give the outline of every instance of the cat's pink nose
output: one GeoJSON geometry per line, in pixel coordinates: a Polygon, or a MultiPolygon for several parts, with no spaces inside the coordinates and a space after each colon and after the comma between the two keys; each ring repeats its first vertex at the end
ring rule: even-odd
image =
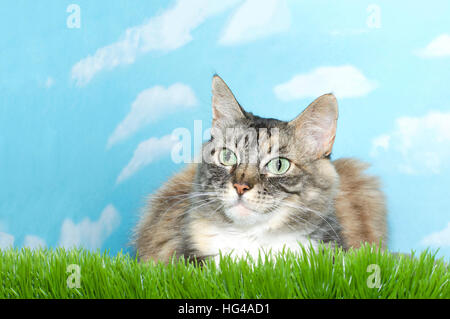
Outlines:
{"type": "Polygon", "coordinates": [[[251,188],[246,184],[240,184],[236,183],[233,185],[239,195],[243,195],[245,191],[249,190],[251,188]]]}

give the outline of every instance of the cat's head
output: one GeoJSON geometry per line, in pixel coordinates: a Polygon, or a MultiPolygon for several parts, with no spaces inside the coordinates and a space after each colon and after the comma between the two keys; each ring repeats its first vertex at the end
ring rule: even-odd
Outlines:
{"type": "Polygon", "coordinates": [[[298,207],[315,210],[323,210],[323,205],[328,207],[333,198],[338,175],[329,159],[335,137],[338,112],[336,98],[331,94],[323,95],[310,104],[301,114],[291,121],[287,122],[269,118],[262,118],[245,111],[240,105],[224,81],[217,75],[213,77],[212,90],[213,125],[211,131],[211,140],[203,145],[203,160],[199,167],[195,189],[200,192],[204,192],[217,208],[213,214],[222,214],[228,221],[246,225],[264,222],[278,214],[288,215],[298,207]]]}

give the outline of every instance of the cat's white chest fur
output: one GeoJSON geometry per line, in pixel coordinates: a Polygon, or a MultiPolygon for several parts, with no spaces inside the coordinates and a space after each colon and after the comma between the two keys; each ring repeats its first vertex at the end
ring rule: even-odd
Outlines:
{"type": "Polygon", "coordinates": [[[198,225],[202,228],[197,228],[200,232],[193,236],[194,244],[199,250],[202,255],[215,256],[217,260],[221,252],[223,256],[228,254],[234,257],[246,257],[249,253],[255,261],[258,259],[260,253],[269,253],[276,254],[284,249],[296,252],[302,252],[300,244],[306,249],[310,248],[311,244],[314,249],[318,246],[318,242],[309,239],[305,236],[298,232],[294,232],[282,233],[265,227],[259,226],[246,227],[242,226],[237,227],[232,225],[228,226],[216,226],[210,225],[202,227],[198,225]]]}

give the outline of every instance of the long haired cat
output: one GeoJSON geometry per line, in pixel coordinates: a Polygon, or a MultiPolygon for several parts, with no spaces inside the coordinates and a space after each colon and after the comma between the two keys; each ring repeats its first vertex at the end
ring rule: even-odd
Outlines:
{"type": "Polygon", "coordinates": [[[335,137],[338,111],[336,98],[331,94],[323,95],[310,104],[298,117],[289,122],[258,117],[244,110],[223,80],[216,74],[212,84],[212,102],[213,116],[210,140],[203,145],[202,160],[200,164],[191,164],[183,171],[175,175],[151,198],[136,228],[136,246],[140,259],[144,261],[151,259],[167,262],[174,256],[183,256],[189,259],[201,259],[219,256],[220,252],[234,256],[252,255],[257,258],[260,251],[278,252],[284,249],[299,251],[301,243],[307,247],[316,247],[320,242],[345,247],[359,247],[362,242],[386,243],[387,235],[385,201],[376,178],[363,173],[367,165],[354,159],[342,159],[331,161],[330,156],[335,137]]]}

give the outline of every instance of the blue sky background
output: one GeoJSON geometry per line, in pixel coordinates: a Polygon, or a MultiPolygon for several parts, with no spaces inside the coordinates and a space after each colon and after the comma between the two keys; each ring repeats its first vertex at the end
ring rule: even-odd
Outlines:
{"type": "Polygon", "coordinates": [[[450,257],[449,177],[450,135],[450,3],[446,1],[311,1],[239,0],[215,1],[198,0],[158,1],[3,1],[0,9],[0,246],[82,246],[93,249],[127,250],[128,240],[145,198],[182,166],[172,161],[170,135],[175,128],[183,127],[193,130],[194,120],[202,120],[204,129],[210,126],[210,78],[216,72],[228,83],[243,106],[258,115],[288,120],[296,116],[318,95],[331,91],[339,97],[340,115],[333,157],[356,157],[372,163],[370,172],[380,175],[388,200],[391,249],[404,251],[440,248],[440,256],[450,257]],[[70,4],[76,4],[75,11],[66,12],[70,4]]]}

